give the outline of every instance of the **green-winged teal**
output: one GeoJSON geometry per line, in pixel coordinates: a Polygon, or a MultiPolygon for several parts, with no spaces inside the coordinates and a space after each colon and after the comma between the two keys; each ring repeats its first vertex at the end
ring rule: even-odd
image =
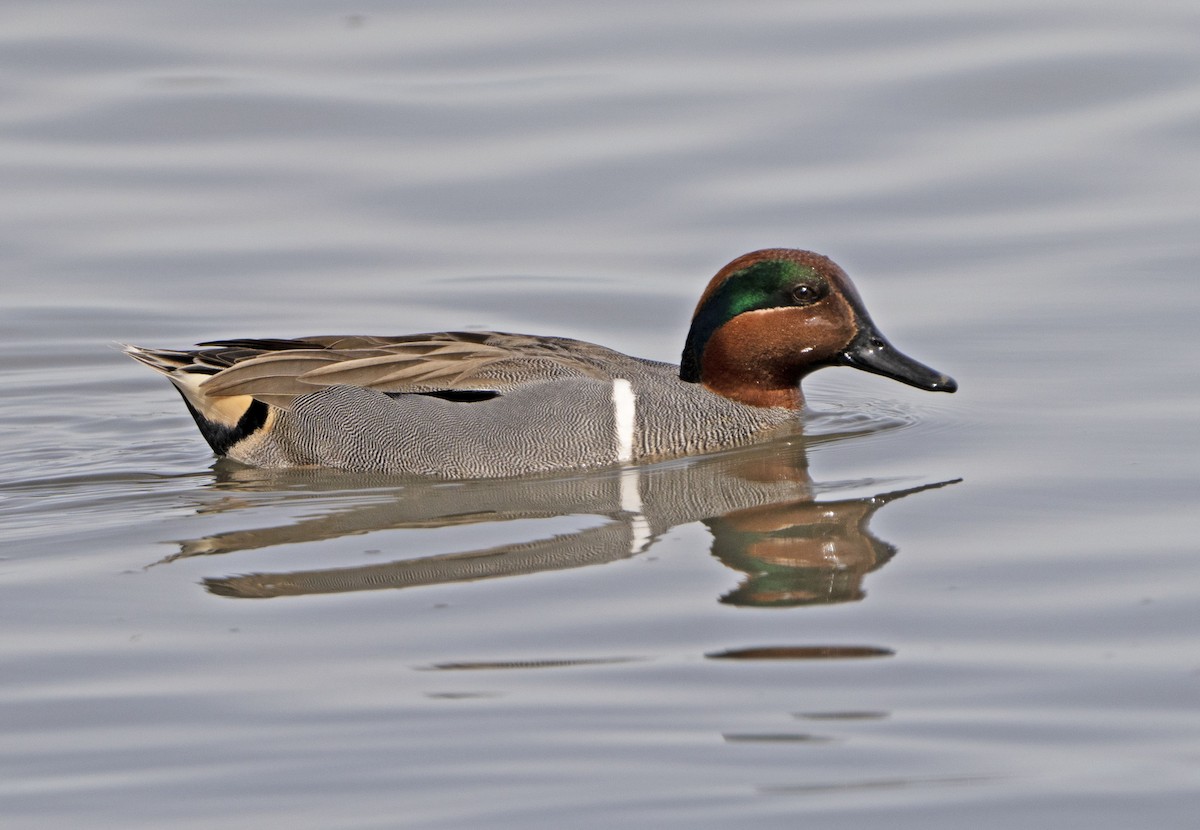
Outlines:
{"type": "Polygon", "coordinates": [[[820,367],[844,365],[883,375],[925,390],[954,392],[956,381],[899,353],[877,330],[845,272],[828,258],[805,250],[769,249],[740,256],[715,274],[697,305],[679,366],[632,357],[591,343],[564,338],[491,332],[448,332],[395,337],[321,336],[291,340],[245,339],[201,343],[202,350],[176,351],[125,347],[130,356],[167,376],[180,392],[206,440],[217,454],[258,467],[324,466],[451,478],[489,477],[624,463],[714,450],[749,442],[796,417],[803,404],[800,379],[820,367]]]}

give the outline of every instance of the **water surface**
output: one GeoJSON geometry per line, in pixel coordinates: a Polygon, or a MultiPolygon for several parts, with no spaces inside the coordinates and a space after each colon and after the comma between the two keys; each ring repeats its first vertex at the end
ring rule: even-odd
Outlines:
{"type": "Polygon", "coordinates": [[[0,327],[0,814],[6,827],[613,827],[796,827],[1190,827],[1200,802],[1200,654],[1197,415],[1200,11],[1164,0],[1129,9],[1104,3],[579,4],[343,6],[319,3],[9,4],[0,15],[0,248],[5,276],[0,327]],[[851,273],[879,325],[900,348],[960,380],[957,396],[935,396],[843,369],[813,376],[805,434],[718,456],[516,482],[441,484],[315,472],[267,473],[214,462],[172,389],[111,347],[118,341],[176,348],[219,337],[483,327],[581,337],[654,359],[676,360],[697,295],[713,271],[743,251],[782,244],[827,252],[851,273]]]}

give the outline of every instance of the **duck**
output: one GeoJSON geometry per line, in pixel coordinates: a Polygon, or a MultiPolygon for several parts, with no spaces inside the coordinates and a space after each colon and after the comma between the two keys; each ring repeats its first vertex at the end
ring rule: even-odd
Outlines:
{"type": "Polygon", "coordinates": [[[573,338],[488,331],[449,331],[398,336],[324,335],[285,339],[236,339],[202,342],[190,351],[125,346],[125,354],[168,378],[180,395],[214,454],[259,468],[324,467],[445,479],[495,478],[645,462],[727,449],[759,440],[787,424],[797,424],[805,405],[800,381],[820,367],[848,366],[929,391],[956,392],[957,381],[899,352],[879,331],[846,273],[829,258],[810,251],[780,248],[754,251],[732,260],[712,277],[697,303],[679,364],[643,359],[573,338]]]}

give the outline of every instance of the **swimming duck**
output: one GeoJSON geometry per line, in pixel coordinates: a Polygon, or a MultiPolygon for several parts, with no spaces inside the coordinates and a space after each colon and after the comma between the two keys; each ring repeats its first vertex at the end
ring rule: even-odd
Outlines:
{"type": "Polygon", "coordinates": [[[183,351],[124,347],[129,356],[166,376],[179,392],[214,453],[257,467],[321,466],[447,478],[495,477],[625,463],[710,451],[750,442],[797,417],[804,404],[799,382],[809,373],[825,366],[848,365],[930,391],[955,392],[956,381],[898,352],[877,330],[846,273],[829,258],[803,250],[769,249],[749,253],[730,262],[713,277],[698,302],[679,365],[637,358],[591,343],[559,337],[471,331],[399,336],[318,336],[295,339],[237,339],[200,343],[201,349],[183,351]]]}

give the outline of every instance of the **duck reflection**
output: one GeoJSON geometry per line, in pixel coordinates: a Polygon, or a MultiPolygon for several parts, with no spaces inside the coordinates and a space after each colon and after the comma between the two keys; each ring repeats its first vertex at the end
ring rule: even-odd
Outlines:
{"type": "MultiPolygon", "coordinates": [[[[739,585],[719,600],[735,606],[788,606],[855,601],[863,598],[863,577],[891,559],[897,549],[872,534],[867,525],[877,509],[904,496],[953,483],[949,481],[881,492],[869,497],[822,501],[816,499],[831,487],[814,484],[808,475],[803,437],[797,434],[736,451],[646,466],[568,476],[445,483],[367,477],[324,470],[259,470],[221,461],[214,486],[229,495],[203,509],[207,512],[232,512],[298,498],[310,498],[308,517],[284,525],[226,532],[181,543],[179,552],[161,561],[217,555],[401,529],[425,529],[566,516],[600,517],[601,524],[520,543],[374,564],[323,569],[251,573],[204,579],[203,585],[213,594],[238,598],[262,598],[402,588],[507,577],[600,564],[636,556],[676,526],[702,521],[712,534],[712,554],[726,566],[745,575],[739,585]]],[[[840,490],[870,486],[868,481],[839,485],[840,490]]]]}

